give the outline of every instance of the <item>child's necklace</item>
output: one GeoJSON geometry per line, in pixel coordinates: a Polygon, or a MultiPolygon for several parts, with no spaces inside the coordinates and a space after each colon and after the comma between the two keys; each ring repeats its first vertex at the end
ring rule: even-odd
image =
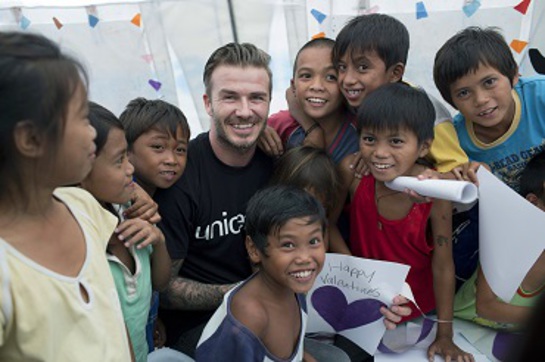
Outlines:
{"type": "Polygon", "coordinates": [[[390,196],[395,195],[400,193],[400,191],[395,191],[381,195],[379,195],[378,196],[376,180],[375,183],[375,201],[377,213],[377,226],[378,230],[383,230],[383,225],[380,219],[379,202],[384,198],[390,196]]]}

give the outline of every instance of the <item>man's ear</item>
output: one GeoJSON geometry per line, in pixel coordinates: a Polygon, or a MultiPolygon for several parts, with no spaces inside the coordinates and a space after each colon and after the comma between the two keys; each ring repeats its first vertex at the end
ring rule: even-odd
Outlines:
{"type": "Polygon", "coordinates": [[[404,63],[398,62],[390,67],[390,82],[392,83],[399,82],[402,78],[404,73],[405,67],[404,63]]]}
{"type": "Polygon", "coordinates": [[[250,236],[246,236],[245,243],[247,252],[249,256],[250,260],[252,264],[259,264],[261,261],[261,255],[259,250],[255,244],[250,236]]]}
{"type": "Polygon", "coordinates": [[[15,125],[13,133],[15,148],[24,156],[30,158],[34,158],[42,156],[44,154],[46,147],[45,145],[46,141],[44,135],[38,131],[36,125],[29,121],[20,121],[15,125]]]}
{"type": "Polygon", "coordinates": [[[420,148],[419,154],[419,158],[423,158],[429,153],[433,140],[426,140],[421,143],[420,148]]]}
{"type": "Polygon", "coordinates": [[[208,115],[212,117],[212,107],[210,98],[207,93],[203,94],[203,101],[205,108],[206,111],[208,115]]]}

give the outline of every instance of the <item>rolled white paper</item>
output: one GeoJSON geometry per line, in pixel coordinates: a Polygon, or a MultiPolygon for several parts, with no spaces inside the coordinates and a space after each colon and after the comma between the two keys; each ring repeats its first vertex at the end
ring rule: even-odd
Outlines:
{"type": "Polygon", "coordinates": [[[406,189],[411,189],[423,196],[442,199],[467,204],[476,200],[478,196],[478,189],[473,183],[465,181],[451,180],[430,179],[418,180],[416,177],[400,176],[391,181],[384,183],[389,188],[398,191],[403,191],[406,189]]]}

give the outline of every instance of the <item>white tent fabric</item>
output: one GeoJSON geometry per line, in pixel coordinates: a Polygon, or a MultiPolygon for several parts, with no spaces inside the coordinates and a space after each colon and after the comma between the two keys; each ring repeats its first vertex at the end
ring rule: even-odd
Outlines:
{"type": "Polygon", "coordinates": [[[273,83],[273,100],[270,113],[285,108],[284,92],[291,77],[293,59],[298,48],[314,35],[322,32],[333,39],[347,19],[355,15],[372,12],[387,13],[401,20],[411,32],[411,48],[405,78],[423,87],[438,96],[432,81],[431,71],[435,52],[455,32],[469,25],[498,26],[508,42],[519,41],[522,47],[512,51],[520,64],[523,76],[535,73],[527,57],[528,48],[538,48],[545,54],[545,24],[541,21],[545,16],[545,1],[532,0],[329,0],[164,0],[148,1],[126,0],[4,0],[0,5],[0,31],[15,30],[41,33],[60,43],[62,47],[83,61],[90,73],[90,98],[119,114],[127,103],[135,97],[160,98],[178,105],[190,120],[193,136],[208,128],[209,120],[202,104],[202,72],[205,61],[214,49],[234,39],[233,24],[236,25],[237,41],[252,42],[272,55],[273,83]],[[519,3],[529,4],[525,14],[514,9],[519,3]]]}

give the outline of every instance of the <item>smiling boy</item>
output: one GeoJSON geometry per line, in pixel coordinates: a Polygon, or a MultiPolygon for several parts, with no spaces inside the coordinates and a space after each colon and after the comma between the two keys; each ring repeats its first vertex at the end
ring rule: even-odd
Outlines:
{"type": "Polygon", "coordinates": [[[461,146],[471,160],[487,164],[495,175],[518,192],[520,175],[530,158],[545,147],[545,76],[519,77],[519,70],[509,47],[500,33],[492,28],[469,27],[461,31],[447,41],[436,54],[434,68],[434,81],[444,99],[461,112],[454,117],[455,130],[461,146]]]}
{"type": "Polygon", "coordinates": [[[246,246],[251,262],[258,267],[258,272],[227,293],[223,302],[205,328],[197,348],[196,361],[267,361],[272,360],[293,361],[312,360],[308,355],[304,357],[303,344],[307,315],[305,295],[311,288],[324,263],[325,255],[324,236],[327,222],[324,209],[316,199],[303,190],[292,186],[278,185],[257,192],[249,201],[246,214],[246,246]]]}

